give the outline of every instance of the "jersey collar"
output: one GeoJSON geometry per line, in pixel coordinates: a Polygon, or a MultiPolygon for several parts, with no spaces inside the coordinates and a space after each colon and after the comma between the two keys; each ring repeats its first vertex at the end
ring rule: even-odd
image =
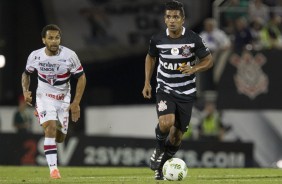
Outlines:
{"type": "MultiPolygon", "coordinates": [[[[183,28],[182,32],[182,36],[183,34],[184,36],[186,29],[185,27],[181,27],[183,28]]],[[[166,32],[167,36],[169,36],[169,31],[167,27],[166,32]]]]}

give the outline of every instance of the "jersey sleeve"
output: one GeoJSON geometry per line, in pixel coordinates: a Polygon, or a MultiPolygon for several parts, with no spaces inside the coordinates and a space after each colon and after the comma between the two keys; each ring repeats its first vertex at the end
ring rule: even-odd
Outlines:
{"type": "Polygon", "coordinates": [[[204,41],[200,36],[195,33],[194,32],[194,37],[195,41],[194,39],[195,45],[195,52],[196,56],[200,59],[205,57],[210,54],[210,51],[206,45],[204,41]]]}
{"type": "Polygon", "coordinates": [[[159,54],[158,50],[156,46],[156,41],[153,35],[150,40],[149,48],[148,53],[149,55],[153,57],[157,57],[159,54]]]}
{"type": "Polygon", "coordinates": [[[29,75],[33,73],[35,70],[34,64],[35,58],[34,53],[33,55],[33,51],[29,56],[27,60],[26,66],[25,69],[25,73],[29,75]]]}
{"type": "Polygon", "coordinates": [[[80,61],[77,55],[75,54],[77,53],[73,53],[69,60],[70,60],[71,64],[71,67],[70,72],[75,78],[79,78],[82,74],[83,76],[84,71],[80,61]]]}

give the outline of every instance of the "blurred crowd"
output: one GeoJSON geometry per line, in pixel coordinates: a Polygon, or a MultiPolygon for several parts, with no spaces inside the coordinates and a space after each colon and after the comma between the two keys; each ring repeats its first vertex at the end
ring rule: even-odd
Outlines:
{"type": "Polygon", "coordinates": [[[212,98],[209,97],[211,92],[216,94],[218,81],[220,77],[221,70],[223,70],[225,63],[230,52],[240,53],[253,50],[256,51],[274,49],[282,49],[282,38],[281,34],[282,28],[281,24],[282,8],[282,0],[228,0],[219,7],[219,15],[218,19],[212,18],[207,18],[203,23],[203,28],[199,36],[201,36],[212,53],[214,61],[214,66],[212,70],[205,71],[197,76],[200,80],[198,92],[200,104],[196,105],[193,114],[192,120],[190,124],[190,128],[186,134],[186,138],[200,140],[215,140],[222,141],[226,132],[231,130],[231,127],[225,127],[223,121],[222,123],[220,113],[216,107],[216,101],[214,97],[212,98]]]}
{"type": "Polygon", "coordinates": [[[216,84],[220,78],[221,72],[223,70],[226,58],[230,51],[238,53],[254,50],[256,51],[274,49],[282,49],[282,38],[281,34],[282,28],[281,24],[282,8],[282,0],[228,0],[217,10],[219,13],[219,18],[209,18],[205,19],[200,36],[201,36],[212,53],[214,60],[214,65],[213,69],[199,74],[200,81],[199,85],[199,91],[216,90],[217,88],[216,84]]]}
{"type": "Polygon", "coordinates": [[[209,35],[204,37],[205,40],[213,52],[231,47],[236,51],[240,52],[246,49],[249,50],[274,49],[281,49],[282,47],[281,27],[282,5],[282,0],[228,0],[221,12],[220,19],[217,23],[214,19],[207,19],[204,23],[204,29],[202,33],[204,35],[209,35]],[[217,26],[218,23],[221,26],[217,26]]]}

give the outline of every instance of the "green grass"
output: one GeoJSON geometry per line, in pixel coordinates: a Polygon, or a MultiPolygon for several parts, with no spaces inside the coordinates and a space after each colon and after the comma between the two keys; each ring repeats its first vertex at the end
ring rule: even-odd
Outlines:
{"type": "Polygon", "coordinates": [[[49,170],[47,167],[33,166],[19,166],[15,167],[7,166],[0,166],[0,184],[42,184],[49,183],[47,184],[57,183],[76,184],[80,183],[87,184],[159,184],[176,183],[183,184],[181,183],[194,184],[214,184],[212,183],[221,184],[239,184],[243,183],[254,184],[274,184],[282,183],[282,170],[276,169],[210,169],[190,168],[188,171],[188,176],[182,181],[171,182],[167,181],[155,181],[153,178],[154,173],[148,168],[137,168],[132,167],[128,168],[108,167],[59,167],[63,179],[55,180],[49,179],[49,170]]]}

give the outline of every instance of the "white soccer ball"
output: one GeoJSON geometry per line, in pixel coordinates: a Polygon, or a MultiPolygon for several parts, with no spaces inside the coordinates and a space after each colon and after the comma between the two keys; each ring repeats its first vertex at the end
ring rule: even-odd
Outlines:
{"type": "Polygon", "coordinates": [[[176,158],[172,158],[168,160],[167,160],[164,165],[162,169],[163,174],[166,179],[170,181],[180,181],[184,179],[187,175],[188,169],[186,164],[182,159],[176,158]]]}

